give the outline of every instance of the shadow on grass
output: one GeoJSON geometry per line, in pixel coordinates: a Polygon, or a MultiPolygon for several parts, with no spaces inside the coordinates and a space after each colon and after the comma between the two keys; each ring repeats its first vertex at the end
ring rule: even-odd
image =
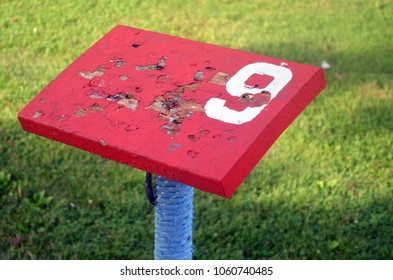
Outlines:
{"type": "Polygon", "coordinates": [[[284,201],[280,199],[275,201],[253,202],[248,199],[246,203],[217,205],[218,210],[212,210],[213,207],[200,209],[195,222],[196,226],[195,235],[195,259],[202,259],[300,259],[389,259],[393,258],[392,234],[393,230],[393,214],[392,195],[384,197],[380,196],[371,197],[361,203],[357,200],[326,203],[322,205],[313,205],[308,202],[303,203],[295,199],[284,201]]]}
{"type": "Polygon", "coordinates": [[[148,259],[153,257],[154,220],[153,209],[148,203],[144,191],[143,174],[126,166],[22,131],[16,119],[5,124],[0,122],[0,130],[6,132],[0,136],[0,171],[7,175],[0,177],[0,259],[148,259]]]}
{"type": "Polygon", "coordinates": [[[393,109],[393,96],[385,99],[379,100],[373,104],[369,104],[365,103],[358,106],[355,110],[353,115],[352,124],[345,127],[344,130],[349,132],[361,134],[365,134],[371,131],[376,131],[376,133],[383,131],[388,131],[393,132],[393,109]],[[351,131],[351,127],[355,127],[359,129],[351,131]]]}

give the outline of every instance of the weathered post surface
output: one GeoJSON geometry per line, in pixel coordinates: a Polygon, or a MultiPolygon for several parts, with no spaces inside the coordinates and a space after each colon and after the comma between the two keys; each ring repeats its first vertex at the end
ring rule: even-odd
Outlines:
{"type": "MultiPolygon", "coordinates": [[[[163,177],[162,185],[186,185],[227,198],[231,196],[245,178],[280,135],[326,85],[322,69],[285,60],[217,46],[124,26],[116,26],[70,65],[32,100],[18,115],[19,121],[25,130],[163,177]]],[[[157,207],[164,205],[169,208],[163,212],[182,215],[180,205],[170,205],[171,200],[159,184],[157,191],[157,207]]],[[[156,246],[156,258],[177,258],[163,254],[164,241],[156,231],[156,246]]],[[[156,214],[156,221],[168,225],[172,220],[156,214]]],[[[192,192],[184,195],[185,201],[190,201],[192,214],[192,192]]],[[[165,189],[173,193],[177,187],[165,189]]],[[[185,228],[192,230],[187,222],[185,228]]]]}

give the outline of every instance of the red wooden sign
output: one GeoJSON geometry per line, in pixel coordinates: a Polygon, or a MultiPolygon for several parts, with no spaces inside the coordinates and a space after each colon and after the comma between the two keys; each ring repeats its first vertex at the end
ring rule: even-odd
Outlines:
{"type": "Polygon", "coordinates": [[[18,115],[21,125],[25,130],[105,157],[221,196],[229,198],[274,142],[295,118],[325,86],[323,69],[278,59],[123,26],[117,26],[96,43],[69,66],[25,107],[18,115]]]}

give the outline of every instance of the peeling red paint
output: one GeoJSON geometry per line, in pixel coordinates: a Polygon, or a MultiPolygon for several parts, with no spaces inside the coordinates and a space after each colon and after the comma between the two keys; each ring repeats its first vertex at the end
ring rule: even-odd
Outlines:
{"type": "Polygon", "coordinates": [[[123,26],[117,26],[77,59],[27,105],[18,115],[22,127],[26,130],[140,169],[166,177],[224,197],[230,197],[244,179],[283,131],[325,86],[325,82],[322,69],[297,63],[184,39],[123,26]],[[238,72],[248,65],[262,63],[290,71],[293,76],[279,93],[266,86],[280,82],[280,78],[264,71],[248,74],[240,84],[233,83],[238,72]],[[253,112],[265,107],[253,119],[243,123],[225,122],[224,115],[231,117],[244,111],[253,112]],[[214,117],[209,117],[206,106],[210,100],[215,100],[214,117]]]}
{"type": "Polygon", "coordinates": [[[157,64],[154,64],[143,66],[138,65],[134,68],[138,71],[155,70],[163,70],[165,68],[166,62],[165,62],[168,57],[167,56],[163,56],[158,60],[157,64]]]}
{"type": "Polygon", "coordinates": [[[203,80],[204,76],[204,73],[201,71],[197,71],[194,75],[194,79],[195,81],[199,81],[203,80]]]}
{"type": "Polygon", "coordinates": [[[103,66],[99,66],[97,69],[92,72],[86,71],[78,71],[78,75],[82,77],[83,78],[91,80],[92,79],[95,77],[99,77],[103,75],[104,73],[105,68],[103,66]]]}
{"type": "Polygon", "coordinates": [[[94,112],[101,112],[105,109],[104,108],[96,103],[94,103],[89,109],[94,112]]]}
{"type": "Polygon", "coordinates": [[[117,59],[115,62],[115,67],[117,68],[121,68],[125,63],[125,61],[121,59],[117,59]]]}
{"type": "Polygon", "coordinates": [[[82,107],[78,106],[77,106],[78,108],[74,113],[75,116],[80,117],[84,117],[86,114],[86,109],[82,107]]]}
{"type": "Polygon", "coordinates": [[[266,91],[261,91],[260,93],[256,94],[251,94],[247,93],[240,96],[239,101],[240,103],[245,104],[250,107],[257,107],[268,104],[271,99],[271,95],[270,92],[266,91]]]}
{"type": "Polygon", "coordinates": [[[168,92],[163,95],[158,96],[154,99],[153,103],[149,105],[146,109],[150,109],[159,112],[159,118],[167,122],[167,123],[161,127],[170,135],[176,135],[180,129],[179,125],[181,125],[185,119],[189,118],[195,112],[199,111],[203,111],[203,107],[192,99],[188,100],[184,100],[182,96],[186,90],[190,90],[195,91],[199,83],[194,83],[186,85],[180,86],[174,91],[168,92]]]}
{"type": "Polygon", "coordinates": [[[229,74],[222,72],[217,72],[214,77],[212,77],[209,81],[209,83],[220,85],[226,85],[226,84],[229,79],[229,74]]]}
{"type": "Polygon", "coordinates": [[[34,113],[32,117],[35,119],[40,117],[43,116],[43,112],[42,111],[38,111],[34,113]]]}

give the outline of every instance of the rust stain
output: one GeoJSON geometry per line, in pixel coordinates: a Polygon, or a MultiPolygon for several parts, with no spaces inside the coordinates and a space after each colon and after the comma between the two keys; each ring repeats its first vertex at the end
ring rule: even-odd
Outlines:
{"type": "Polygon", "coordinates": [[[207,82],[219,85],[226,85],[226,84],[229,79],[229,74],[222,72],[218,72],[207,82]]]}
{"type": "Polygon", "coordinates": [[[193,83],[186,85],[180,86],[174,91],[168,92],[163,95],[158,96],[154,99],[153,103],[149,105],[146,109],[150,109],[159,112],[160,119],[167,122],[162,128],[170,135],[176,135],[179,131],[179,126],[183,123],[184,119],[188,118],[195,112],[200,111],[204,111],[203,106],[193,100],[185,100],[181,97],[186,90],[195,90],[200,83],[193,83]]]}

